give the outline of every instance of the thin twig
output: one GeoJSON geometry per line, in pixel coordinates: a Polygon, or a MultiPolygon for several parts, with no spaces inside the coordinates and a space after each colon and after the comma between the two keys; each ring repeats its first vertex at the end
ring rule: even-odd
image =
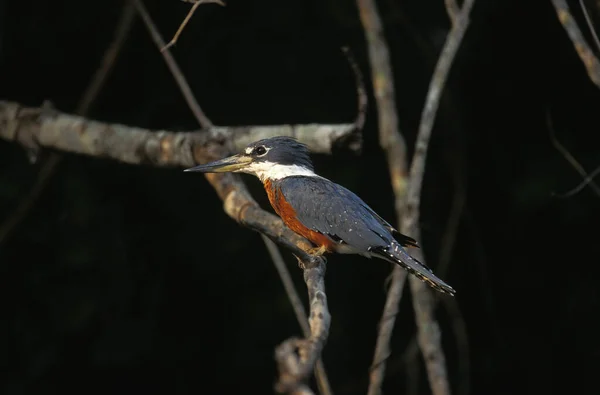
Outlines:
{"type": "Polygon", "coordinates": [[[200,0],[193,4],[190,10],[186,16],[173,37],[170,42],[165,45],[161,50],[161,52],[163,52],[168,49],[176,43],[180,35],[187,24],[196,10],[203,2],[204,1],[200,0]]]}
{"type": "MultiPolygon", "coordinates": [[[[185,77],[168,49],[164,49],[161,53],[183,96],[188,106],[199,123],[204,128],[209,128],[213,126],[212,122],[205,114],[198,103],[185,77]]],[[[153,40],[156,46],[160,49],[165,48],[165,43],[160,33],[141,0],[132,0],[134,4],[153,40]]]]}
{"type": "MultiPolygon", "coordinates": [[[[581,191],[585,186],[590,185],[595,185],[593,181],[594,178],[600,174],[600,166],[598,166],[594,171],[584,178],[584,179],[579,185],[567,192],[558,196],[562,198],[565,198],[573,196],[581,191]]],[[[597,193],[595,189],[594,188],[594,192],[600,197],[600,194],[597,193]]]]}
{"type": "MultiPolygon", "coordinates": [[[[303,304],[295,287],[288,269],[276,244],[265,235],[261,234],[263,240],[278,272],[299,324],[305,338],[310,338],[311,331],[303,304]]],[[[332,394],[331,388],[327,376],[324,365],[320,357],[315,364],[315,374],[320,393],[324,395],[332,394]]]]}
{"type": "Polygon", "coordinates": [[[456,22],[457,16],[460,11],[460,8],[457,3],[456,0],[444,0],[445,7],[452,25],[456,22]]]}
{"type": "Polygon", "coordinates": [[[588,76],[594,84],[600,87],[600,62],[593,52],[591,48],[586,41],[580,29],[572,15],[569,6],[565,0],[551,0],[555,9],[559,20],[573,44],[575,49],[583,63],[587,71],[588,76]]]}
{"type": "MultiPolygon", "coordinates": [[[[374,94],[377,106],[380,145],[386,154],[392,188],[394,193],[396,212],[399,220],[402,212],[407,182],[407,171],[406,144],[399,130],[395,100],[394,83],[391,63],[387,44],[384,36],[382,22],[374,0],[357,0],[360,18],[365,34],[368,48],[374,94]]],[[[399,265],[394,265],[391,282],[384,307],[378,333],[373,360],[370,371],[368,391],[368,395],[376,395],[380,393],[385,373],[386,361],[390,354],[390,343],[406,276],[406,272],[399,265]]]]}
{"type": "Polygon", "coordinates": [[[567,149],[560,142],[557,137],[556,137],[550,112],[548,111],[546,115],[551,141],[553,145],[571,165],[585,180],[577,186],[577,187],[566,193],[557,196],[564,197],[570,197],[577,193],[587,185],[589,184],[591,188],[596,195],[600,196],[600,188],[593,180],[596,171],[589,175],[583,167],[567,149]]]}
{"type": "MultiPolygon", "coordinates": [[[[440,55],[430,83],[423,110],[415,146],[415,152],[410,171],[409,184],[406,199],[406,208],[401,225],[401,232],[410,235],[418,240],[420,236],[419,218],[420,214],[420,198],[426,162],[427,151],[442,93],[453,61],[469,24],[469,16],[475,0],[465,0],[456,21],[452,26],[440,55]]],[[[450,393],[444,354],[441,345],[441,335],[439,326],[434,316],[433,301],[431,292],[423,282],[411,278],[409,282],[411,287],[413,304],[418,331],[418,340],[425,362],[431,388],[434,395],[445,395],[450,393]]],[[[423,261],[422,251],[417,249],[414,253],[416,259],[423,261]]]]}
{"type": "MultiPolygon", "coordinates": [[[[222,6],[226,6],[223,2],[219,0],[212,0],[208,1],[202,0],[196,0],[193,4],[190,10],[181,24],[173,37],[170,42],[161,49],[161,53],[162,52],[174,45],[175,45],[180,35],[187,24],[198,7],[202,4],[216,3],[222,6]]],[[[190,1],[185,1],[188,2],[190,1]]]]}
{"type": "MultiPolygon", "coordinates": [[[[112,69],[123,45],[133,24],[135,14],[132,6],[129,2],[124,5],[123,10],[115,28],[114,37],[104,54],[100,64],[84,93],[76,108],[76,113],[83,116],[87,115],[92,104],[96,100],[112,69]]],[[[35,181],[25,198],[21,200],[16,208],[9,217],[0,227],[0,244],[6,241],[12,232],[24,219],[33,207],[50,180],[61,161],[62,157],[59,153],[51,152],[42,164],[35,181]]]]}
{"type": "Polygon", "coordinates": [[[592,35],[594,42],[596,46],[596,49],[600,50],[600,40],[594,28],[594,26],[590,16],[584,2],[584,0],[579,0],[579,3],[585,18],[588,28],[590,31],[592,35]]]}

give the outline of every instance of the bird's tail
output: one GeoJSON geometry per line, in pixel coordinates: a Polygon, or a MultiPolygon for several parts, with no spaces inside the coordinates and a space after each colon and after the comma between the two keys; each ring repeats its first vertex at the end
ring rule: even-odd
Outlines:
{"type": "Polygon", "coordinates": [[[449,294],[453,296],[456,292],[453,288],[433,274],[432,270],[422,263],[410,256],[400,244],[394,241],[389,247],[382,247],[378,249],[374,249],[371,253],[375,253],[384,259],[399,265],[405,269],[410,273],[426,283],[433,288],[441,292],[449,294]]]}

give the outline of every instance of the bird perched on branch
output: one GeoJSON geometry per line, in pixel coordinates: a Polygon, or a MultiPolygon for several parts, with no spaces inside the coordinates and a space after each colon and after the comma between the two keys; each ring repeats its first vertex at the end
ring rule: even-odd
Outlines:
{"type": "Polygon", "coordinates": [[[453,295],[455,290],[432,273],[427,266],[410,256],[404,247],[418,247],[417,242],[410,237],[402,234],[393,227],[350,190],[316,174],[306,146],[293,138],[280,136],[261,140],[249,144],[242,153],[184,170],[190,172],[240,172],[255,175],[262,181],[270,202],[276,212],[290,229],[312,242],[315,246],[311,253],[317,255],[328,253],[355,254],[383,259],[399,265],[438,291],[453,295]]]}

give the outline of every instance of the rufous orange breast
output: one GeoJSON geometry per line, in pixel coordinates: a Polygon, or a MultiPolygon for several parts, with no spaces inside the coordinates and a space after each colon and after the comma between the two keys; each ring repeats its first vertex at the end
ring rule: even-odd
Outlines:
{"type": "Polygon", "coordinates": [[[325,248],[329,253],[334,251],[335,242],[325,235],[308,228],[301,223],[297,218],[295,209],[285,200],[285,196],[281,192],[268,178],[263,184],[271,204],[274,209],[288,228],[310,241],[318,247],[325,248]]]}

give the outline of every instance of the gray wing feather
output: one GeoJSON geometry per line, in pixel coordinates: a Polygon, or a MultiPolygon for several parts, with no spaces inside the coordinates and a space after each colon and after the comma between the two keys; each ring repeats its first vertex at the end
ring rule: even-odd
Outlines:
{"type": "Polygon", "coordinates": [[[390,245],[393,238],[389,229],[390,225],[374,213],[367,204],[351,191],[327,179],[318,177],[288,177],[281,180],[279,186],[284,197],[296,210],[297,219],[307,227],[328,236],[337,242],[343,242],[359,250],[366,252],[374,247],[390,245]]]}

